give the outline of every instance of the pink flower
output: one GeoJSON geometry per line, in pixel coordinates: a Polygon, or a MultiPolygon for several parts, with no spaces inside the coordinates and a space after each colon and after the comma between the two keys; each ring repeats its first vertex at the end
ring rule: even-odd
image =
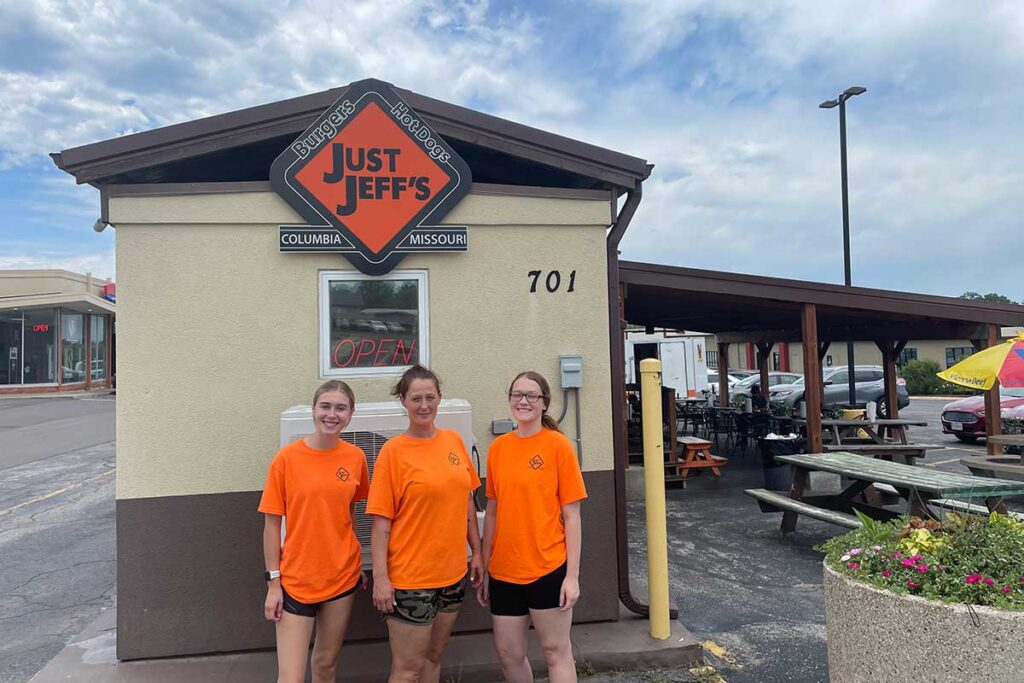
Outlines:
{"type": "Polygon", "coordinates": [[[1012,590],[1010,586],[1006,585],[1005,584],[1002,588],[1002,592],[1004,593],[1008,593],[1012,590]]]}
{"type": "Polygon", "coordinates": [[[883,577],[888,577],[892,574],[891,570],[886,569],[881,572],[881,573],[883,577]]]}
{"type": "MultiPolygon", "coordinates": [[[[892,553],[892,557],[898,559],[899,559],[903,557],[902,553],[896,551],[892,553]]],[[[1021,577],[1022,582],[1024,582],[1024,576],[1021,577]]]]}
{"type": "Polygon", "coordinates": [[[858,555],[862,553],[862,549],[860,548],[856,548],[849,550],[849,554],[852,555],[858,555]]]}
{"type": "Polygon", "coordinates": [[[919,555],[915,555],[911,558],[916,564],[916,562],[920,562],[923,558],[923,556],[919,555]]]}
{"type": "Polygon", "coordinates": [[[917,565],[916,570],[920,573],[924,573],[928,572],[929,568],[928,566],[924,564],[919,564],[921,565],[917,565]]]}
{"type": "Polygon", "coordinates": [[[855,562],[850,562],[847,564],[847,568],[853,570],[859,569],[860,567],[859,563],[855,562]]]}
{"type": "Polygon", "coordinates": [[[907,567],[914,567],[916,563],[913,559],[904,559],[902,562],[902,566],[907,567]]]}
{"type": "Polygon", "coordinates": [[[906,581],[906,586],[910,589],[915,589],[919,587],[919,584],[911,580],[906,581]]]}
{"type": "Polygon", "coordinates": [[[965,583],[971,585],[977,584],[982,578],[980,574],[975,573],[970,575],[965,578],[965,583]]]}
{"type": "Polygon", "coordinates": [[[982,582],[989,586],[991,586],[994,584],[994,580],[986,577],[982,579],[982,582]]]}

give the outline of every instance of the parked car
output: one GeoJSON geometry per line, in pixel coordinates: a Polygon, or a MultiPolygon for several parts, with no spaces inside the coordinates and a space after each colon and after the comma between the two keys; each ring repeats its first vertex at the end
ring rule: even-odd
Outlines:
{"type": "MultiPolygon", "coordinates": [[[[942,433],[952,434],[959,440],[966,443],[972,443],[986,436],[986,418],[984,396],[980,395],[956,400],[945,405],[941,414],[942,433]]],[[[1024,389],[1012,389],[1000,388],[1000,403],[1002,411],[1010,411],[1024,415],[1024,389]]]]}
{"type": "MultiPolygon", "coordinates": [[[[888,413],[885,396],[884,371],[881,366],[869,365],[856,365],[855,370],[855,395],[857,403],[865,403],[873,401],[877,404],[876,414],[881,417],[888,413]]],[[[823,369],[823,405],[828,406],[849,404],[848,367],[832,367],[823,369]]],[[[805,388],[803,378],[792,384],[772,387],[769,392],[770,399],[785,401],[796,413],[804,399],[805,388]]],[[[898,407],[903,408],[910,404],[910,398],[903,381],[898,379],[897,384],[898,407]]]]}
{"type": "Polygon", "coordinates": [[[739,380],[743,380],[758,374],[758,371],[754,370],[741,370],[729,369],[729,375],[738,378],[739,380]]]}
{"type": "MultiPolygon", "coordinates": [[[[707,378],[709,389],[712,393],[717,394],[719,383],[719,373],[712,371],[708,371],[707,378]]],[[[741,378],[736,377],[730,372],[728,375],[728,384],[731,390],[732,387],[739,382],[741,378]]]]}
{"type": "MultiPolygon", "coordinates": [[[[779,385],[788,385],[802,379],[802,375],[797,373],[771,371],[768,374],[769,392],[773,388],[779,385]]],[[[752,386],[760,386],[761,381],[760,374],[755,374],[740,381],[730,387],[730,393],[733,395],[741,395],[750,396],[752,386]]]]}

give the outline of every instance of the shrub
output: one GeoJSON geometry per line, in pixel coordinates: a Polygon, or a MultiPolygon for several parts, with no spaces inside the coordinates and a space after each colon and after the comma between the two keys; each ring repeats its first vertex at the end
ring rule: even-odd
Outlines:
{"type": "Polygon", "coordinates": [[[936,375],[941,369],[938,363],[929,359],[913,359],[903,365],[901,376],[906,379],[908,392],[912,395],[927,395],[939,393],[947,383],[936,375]]]}
{"type": "Polygon", "coordinates": [[[1024,610],[1024,524],[1005,515],[973,516],[949,514],[943,522],[904,517],[888,522],[872,520],[857,512],[865,526],[828,541],[818,549],[826,552],[826,563],[840,573],[897,593],[915,595],[944,602],[991,606],[1005,609],[1024,610]]]}

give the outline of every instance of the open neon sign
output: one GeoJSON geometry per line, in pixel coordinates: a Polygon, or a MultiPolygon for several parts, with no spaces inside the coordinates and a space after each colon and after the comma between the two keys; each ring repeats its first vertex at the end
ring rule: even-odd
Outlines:
{"type": "Polygon", "coordinates": [[[33,326],[33,332],[49,332],[50,328],[50,324],[37,324],[33,326]]]}
{"type": "Polygon", "coordinates": [[[387,338],[376,340],[368,338],[357,339],[345,338],[337,342],[332,351],[332,358],[335,368],[364,367],[385,367],[403,365],[408,365],[416,358],[415,353],[416,340],[407,341],[403,339],[387,338]]]}

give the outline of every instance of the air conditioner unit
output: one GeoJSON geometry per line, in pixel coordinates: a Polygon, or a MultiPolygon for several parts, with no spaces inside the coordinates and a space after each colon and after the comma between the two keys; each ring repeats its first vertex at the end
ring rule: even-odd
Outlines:
{"type": "MultiPolygon", "coordinates": [[[[409,423],[404,409],[398,401],[374,403],[357,403],[352,419],[341,436],[345,440],[361,448],[366,455],[369,472],[372,479],[375,462],[382,446],[387,440],[404,432],[409,423]]],[[[472,418],[470,405],[467,401],[458,399],[442,399],[435,422],[438,427],[457,431],[460,435],[467,452],[474,458],[473,463],[482,477],[486,471],[486,456],[473,454],[475,439],[472,432],[472,418]]],[[[314,431],[311,406],[299,405],[287,409],[280,414],[280,445],[283,446],[314,431]]],[[[363,569],[371,568],[370,547],[371,519],[365,512],[365,500],[355,504],[355,527],[357,537],[363,549],[363,569]]],[[[282,541],[286,525],[282,523],[282,541]]]]}

